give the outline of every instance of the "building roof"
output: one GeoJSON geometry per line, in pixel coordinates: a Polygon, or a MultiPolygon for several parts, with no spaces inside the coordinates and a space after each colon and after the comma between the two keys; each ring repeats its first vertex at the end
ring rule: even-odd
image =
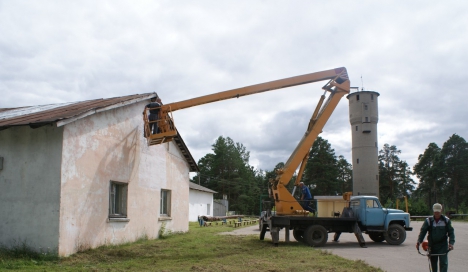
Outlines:
{"type": "Polygon", "coordinates": [[[43,105],[24,107],[5,109],[4,110],[0,109],[0,130],[8,128],[12,126],[23,126],[27,125],[32,128],[36,128],[41,126],[55,123],[58,127],[96,113],[146,100],[147,100],[156,95],[156,93],[147,93],[145,94],[139,94],[120,97],[73,102],[57,104],[43,105]]]}
{"type": "Polygon", "coordinates": [[[192,182],[189,182],[189,188],[195,190],[211,193],[217,193],[217,192],[202,186],[192,182]]]}
{"type": "MultiPolygon", "coordinates": [[[[0,108],[0,131],[15,126],[28,126],[32,128],[37,128],[46,125],[55,125],[59,127],[75,121],[90,115],[116,108],[147,100],[158,94],[154,93],[137,94],[119,97],[108,98],[66,103],[45,105],[32,106],[13,108],[0,108]]],[[[179,133],[174,139],[175,144],[178,146],[186,160],[190,166],[190,171],[195,172],[199,171],[198,167],[179,133]]]]}

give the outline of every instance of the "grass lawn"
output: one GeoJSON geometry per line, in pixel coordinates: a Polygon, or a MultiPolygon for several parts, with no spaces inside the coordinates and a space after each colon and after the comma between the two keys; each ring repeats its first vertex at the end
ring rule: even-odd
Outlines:
{"type": "Polygon", "coordinates": [[[362,261],[352,261],[333,255],[328,252],[306,246],[300,243],[283,243],[278,247],[274,247],[271,241],[260,241],[258,235],[248,236],[217,235],[221,232],[232,231],[234,227],[223,225],[216,225],[209,227],[201,227],[196,223],[190,223],[189,232],[169,235],[157,240],[151,240],[143,239],[137,242],[116,246],[106,246],[78,253],[66,258],[59,258],[46,254],[38,254],[28,251],[27,247],[18,247],[11,250],[0,249],[0,270],[31,271],[171,271],[267,271],[271,272],[288,271],[350,271],[383,271],[368,265],[362,261]]]}

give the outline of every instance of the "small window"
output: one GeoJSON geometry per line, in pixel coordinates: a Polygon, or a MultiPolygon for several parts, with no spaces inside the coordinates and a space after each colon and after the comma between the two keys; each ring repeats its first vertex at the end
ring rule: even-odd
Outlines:
{"type": "Polygon", "coordinates": [[[375,99],[374,98],[373,94],[371,94],[371,100],[375,99]]]}
{"type": "Polygon", "coordinates": [[[170,217],[171,209],[170,210],[171,204],[171,191],[162,189],[161,192],[160,214],[161,216],[170,217]]]}
{"type": "Polygon", "coordinates": [[[377,202],[377,201],[371,199],[367,199],[369,200],[366,200],[366,204],[367,208],[380,208],[377,202]]]}
{"type": "Polygon", "coordinates": [[[375,142],[375,147],[377,147],[377,142],[375,142]]]}
{"type": "Polygon", "coordinates": [[[368,105],[366,103],[364,106],[364,110],[368,110],[368,105]]]}
{"type": "Polygon", "coordinates": [[[359,159],[357,159],[357,164],[359,164],[359,159]]]}
{"type": "Polygon", "coordinates": [[[358,131],[358,126],[355,127],[356,131],[358,131]]]}
{"type": "Polygon", "coordinates": [[[359,95],[356,95],[357,101],[361,100],[360,99],[359,95]]]}
{"type": "Polygon", "coordinates": [[[365,117],[365,122],[368,123],[369,122],[368,117],[365,117]]]}
{"type": "Polygon", "coordinates": [[[109,218],[127,218],[127,202],[128,188],[128,184],[124,183],[111,181],[110,183],[109,204],[109,218]]]}
{"type": "Polygon", "coordinates": [[[207,215],[210,215],[210,209],[211,211],[210,207],[210,204],[207,204],[207,215]]]}

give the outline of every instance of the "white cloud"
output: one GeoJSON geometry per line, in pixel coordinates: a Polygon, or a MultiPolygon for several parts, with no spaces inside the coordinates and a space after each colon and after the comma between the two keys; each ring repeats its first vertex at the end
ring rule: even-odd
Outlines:
{"type": "MultiPolygon", "coordinates": [[[[0,1],[0,107],[12,107],[49,104],[109,97],[156,91],[167,103],[272,80],[343,66],[347,67],[352,85],[379,92],[379,146],[388,143],[402,150],[401,158],[412,165],[431,141],[441,146],[454,132],[467,139],[468,135],[464,117],[468,115],[465,103],[468,99],[464,79],[467,70],[468,18],[465,14],[468,4],[461,1],[452,3],[415,1],[396,4],[388,1],[364,1],[350,3],[346,1],[237,1],[233,2],[193,1],[0,1]]],[[[174,112],[179,130],[197,160],[210,151],[214,141],[220,134],[242,143],[251,151],[252,163],[264,169],[271,169],[276,163],[287,160],[306,127],[323,85],[318,84],[286,89],[174,112]]],[[[325,128],[322,137],[328,139],[337,155],[344,155],[350,161],[351,142],[347,108],[348,100],[343,98],[325,128]]]]}

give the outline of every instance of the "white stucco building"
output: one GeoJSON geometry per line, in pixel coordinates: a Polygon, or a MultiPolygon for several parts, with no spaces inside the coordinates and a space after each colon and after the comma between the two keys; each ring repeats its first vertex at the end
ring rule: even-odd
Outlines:
{"type": "Polygon", "coordinates": [[[213,216],[213,194],[218,193],[214,191],[200,185],[190,182],[189,187],[190,187],[189,200],[189,221],[194,222],[198,220],[198,216],[213,216]]]}
{"type": "Polygon", "coordinates": [[[149,147],[143,135],[142,111],[154,93],[145,94],[54,105],[26,107],[0,110],[0,244],[7,245],[17,242],[24,242],[32,248],[54,250],[61,256],[67,256],[80,250],[108,244],[116,244],[134,241],[141,237],[158,238],[161,227],[172,232],[188,232],[189,204],[189,172],[198,171],[197,166],[180,136],[176,137],[172,142],[149,147]]]}

